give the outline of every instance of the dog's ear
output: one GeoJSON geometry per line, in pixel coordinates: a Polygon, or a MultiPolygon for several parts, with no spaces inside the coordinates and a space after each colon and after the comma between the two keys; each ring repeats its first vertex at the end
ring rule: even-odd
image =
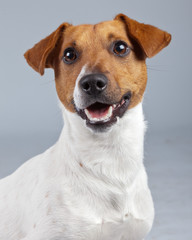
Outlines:
{"type": "Polygon", "coordinates": [[[65,30],[70,24],[67,23],[63,23],[52,33],[48,36],[36,44],[24,54],[24,56],[28,63],[34,70],[38,72],[42,75],[44,74],[44,68],[49,68],[53,67],[54,54],[57,47],[59,41],[62,37],[65,30]]]}
{"type": "Polygon", "coordinates": [[[123,21],[126,25],[128,34],[133,40],[137,42],[147,57],[151,58],[152,57],[162,50],[162,49],[168,45],[171,40],[171,35],[168,33],[153,26],[141,23],[138,22],[130,18],[123,14],[118,14],[115,18],[115,20],[123,21]]]}

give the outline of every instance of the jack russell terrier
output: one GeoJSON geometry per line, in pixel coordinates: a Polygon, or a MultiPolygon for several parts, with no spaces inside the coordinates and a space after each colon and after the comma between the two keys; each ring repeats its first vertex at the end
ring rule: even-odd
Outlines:
{"type": "Polygon", "coordinates": [[[74,26],[65,22],[51,34],[39,42],[24,55],[29,65],[43,76],[45,68],[54,68],[56,88],[64,119],[64,127],[58,142],[45,152],[29,160],[11,175],[0,181],[0,240],[138,240],[142,240],[150,230],[153,222],[154,214],[153,202],[147,181],[147,177],[143,162],[143,151],[144,133],[146,128],[142,110],[142,100],[147,81],[146,58],[152,57],[169,44],[171,38],[170,34],[153,26],[137,22],[122,14],[118,14],[113,21],[102,22],[95,25],[86,25],[74,26]]]}

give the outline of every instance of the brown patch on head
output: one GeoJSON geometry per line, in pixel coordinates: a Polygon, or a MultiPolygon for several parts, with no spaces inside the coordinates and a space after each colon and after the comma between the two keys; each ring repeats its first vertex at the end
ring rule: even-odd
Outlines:
{"type": "Polygon", "coordinates": [[[126,28],[123,22],[115,21],[99,23],[95,29],[93,25],[72,26],[66,29],[65,33],[64,40],[58,60],[55,66],[56,86],[59,98],[68,110],[74,112],[73,101],[73,96],[76,80],[83,66],[87,65],[88,71],[102,73],[106,75],[108,79],[108,86],[106,92],[106,96],[113,102],[118,102],[126,92],[131,91],[132,93],[132,102],[130,107],[132,107],[142,100],[142,95],[144,91],[147,79],[146,68],[144,59],[138,59],[136,55],[132,50],[126,58],[121,58],[114,55],[111,50],[113,42],[119,40],[125,41],[133,49],[132,43],[128,37],[127,34],[126,28]],[[74,41],[76,42],[76,49],[79,54],[79,59],[73,64],[68,65],[61,61],[64,50],[68,47],[71,46],[74,41]]]}
{"type": "Polygon", "coordinates": [[[146,57],[151,57],[156,54],[169,43],[171,38],[169,34],[161,30],[150,25],[141,24],[131,19],[124,15],[120,14],[112,21],[103,22],[95,25],[87,25],[73,26],[66,23],[61,25],[57,30],[34,46],[34,47],[26,52],[25,56],[29,64],[37,71],[43,74],[45,66],[54,68],[55,73],[56,87],[59,98],[66,108],[71,112],[75,112],[73,101],[73,95],[77,78],[83,67],[86,65],[88,71],[92,73],[96,72],[105,74],[108,79],[108,85],[105,92],[108,99],[112,102],[119,102],[121,98],[129,90],[132,94],[131,102],[129,108],[136,106],[142,99],[147,80],[147,74],[145,60],[146,57]],[[126,42],[130,49],[129,55],[122,57],[116,56],[113,52],[113,43],[120,40],[126,42]],[[71,64],[66,64],[63,60],[64,50],[72,46],[78,54],[77,60],[71,64]]]}

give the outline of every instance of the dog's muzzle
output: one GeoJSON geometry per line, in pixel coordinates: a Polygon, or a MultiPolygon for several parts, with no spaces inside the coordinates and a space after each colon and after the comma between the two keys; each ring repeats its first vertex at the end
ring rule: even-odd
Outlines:
{"type": "Polygon", "coordinates": [[[104,131],[117,121],[117,118],[123,116],[129,105],[131,97],[131,92],[129,91],[125,94],[123,96],[118,102],[114,102],[113,98],[109,99],[108,95],[106,94],[109,80],[107,78],[104,74],[90,74],[81,78],[79,82],[79,86],[81,93],[82,101],[84,101],[85,108],[81,109],[76,107],[77,114],[78,113],[82,119],[86,120],[86,125],[95,131],[99,132],[104,131]]]}

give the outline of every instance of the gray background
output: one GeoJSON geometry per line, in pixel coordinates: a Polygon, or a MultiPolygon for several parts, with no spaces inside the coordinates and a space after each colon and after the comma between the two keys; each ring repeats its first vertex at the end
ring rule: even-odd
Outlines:
{"type": "Polygon", "coordinates": [[[165,49],[152,59],[147,60],[149,78],[144,103],[145,116],[148,122],[148,130],[145,143],[145,162],[156,210],[156,216],[153,229],[147,239],[152,240],[192,240],[192,189],[191,185],[192,179],[192,82],[191,78],[192,70],[191,58],[192,54],[191,46],[192,38],[192,0],[168,0],[164,1],[144,0],[92,1],[88,0],[74,1],[59,0],[51,1],[4,1],[0,0],[0,7],[0,143],[0,178],[8,175],[29,158],[44,151],[56,141],[62,128],[62,121],[54,84],[54,76],[52,70],[47,70],[43,78],[28,66],[23,57],[23,53],[29,48],[56,29],[63,22],[69,22],[74,24],[93,23],[111,19],[117,14],[121,12],[136,20],[154,25],[171,33],[173,38],[170,46],[165,49]]]}

